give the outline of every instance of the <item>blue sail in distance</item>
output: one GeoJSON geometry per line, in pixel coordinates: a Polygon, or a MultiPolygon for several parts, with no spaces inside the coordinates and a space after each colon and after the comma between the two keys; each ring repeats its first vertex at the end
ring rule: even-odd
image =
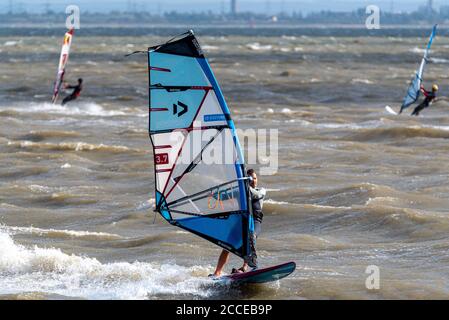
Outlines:
{"type": "Polygon", "coordinates": [[[420,93],[420,89],[423,79],[423,75],[424,69],[428,59],[428,55],[434,38],[436,34],[437,26],[438,25],[434,25],[423,57],[419,68],[416,72],[407,90],[406,96],[404,98],[401,108],[400,112],[407,108],[418,100],[420,93]]]}

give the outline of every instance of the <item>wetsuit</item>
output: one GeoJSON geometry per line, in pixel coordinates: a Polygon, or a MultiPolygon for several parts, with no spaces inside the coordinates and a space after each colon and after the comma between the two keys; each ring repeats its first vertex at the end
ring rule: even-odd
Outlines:
{"type": "Polygon", "coordinates": [[[250,243],[253,255],[246,260],[250,267],[257,267],[256,241],[257,237],[261,231],[261,226],[263,218],[263,211],[262,213],[263,205],[263,201],[267,191],[263,188],[254,188],[250,187],[250,197],[252,206],[252,210],[254,219],[254,234],[251,235],[250,239],[250,243]]]}
{"type": "Polygon", "coordinates": [[[254,188],[250,187],[250,193],[252,206],[255,225],[255,230],[256,236],[260,233],[261,225],[261,224],[263,220],[263,202],[266,194],[266,190],[263,188],[254,188]]]}
{"type": "Polygon", "coordinates": [[[429,107],[432,102],[436,97],[436,93],[432,91],[432,92],[427,91],[422,87],[421,86],[421,91],[422,91],[425,97],[424,101],[419,105],[415,108],[411,115],[413,115],[418,116],[421,111],[426,108],[429,107]]]}
{"type": "Polygon", "coordinates": [[[74,89],[74,90],[71,95],[68,96],[64,98],[63,102],[62,100],[62,105],[64,105],[69,102],[78,98],[82,90],[82,84],[77,84],[79,85],[71,86],[67,86],[66,89],[74,89]]]}

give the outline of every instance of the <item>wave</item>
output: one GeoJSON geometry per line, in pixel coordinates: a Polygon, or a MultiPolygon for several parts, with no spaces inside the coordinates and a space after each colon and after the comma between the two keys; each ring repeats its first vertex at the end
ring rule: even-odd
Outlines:
{"type": "Polygon", "coordinates": [[[50,194],[36,197],[31,200],[34,204],[40,204],[44,206],[68,206],[89,205],[96,204],[99,200],[92,197],[88,195],[76,195],[71,193],[61,192],[55,192],[50,194]]]}
{"type": "Polygon", "coordinates": [[[202,49],[204,49],[206,51],[214,51],[219,50],[219,47],[210,45],[202,45],[202,49]]]}
{"type": "Polygon", "coordinates": [[[402,127],[380,128],[363,129],[359,132],[342,138],[344,140],[350,139],[350,140],[367,142],[370,141],[383,141],[387,139],[401,139],[422,137],[423,138],[436,138],[449,139],[449,132],[446,128],[430,127],[425,127],[411,126],[409,127],[402,127]]]}
{"type": "Polygon", "coordinates": [[[142,137],[142,135],[147,134],[148,134],[148,131],[143,129],[137,129],[132,128],[121,131],[117,134],[121,136],[138,137],[142,137]]]}
{"type": "Polygon", "coordinates": [[[12,226],[0,225],[0,232],[4,232],[11,235],[20,234],[30,234],[40,236],[45,236],[51,238],[75,238],[85,240],[112,240],[123,239],[121,235],[99,232],[80,231],[70,230],[44,229],[33,227],[20,227],[12,226]]]}
{"type": "Polygon", "coordinates": [[[354,205],[363,205],[367,202],[369,198],[373,198],[381,196],[389,196],[396,193],[396,191],[388,186],[372,184],[373,183],[358,183],[350,185],[323,189],[318,190],[314,189],[309,190],[299,189],[288,190],[290,194],[294,195],[291,199],[297,203],[301,202],[303,207],[308,209],[331,210],[347,210],[352,209],[354,205]]]}
{"type": "Polygon", "coordinates": [[[27,134],[23,135],[18,138],[21,140],[27,140],[31,141],[36,142],[42,141],[48,138],[59,138],[76,137],[80,137],[81,135],[80,133],[72,131],[31,131],[27,134]]]}
{"type": "Polygon", "coordinates": [[[448,64],[449,62],[449,60],[442,58],[430,58],[429,60],[434,63],[439,64],[448,64]]]}
{"type": "Polygon", "coordinates": [[[150,198],[150,199],[140,204],[136,207],[136,210],[141,211],[145,211],[151,209],[155,209],[155,204],[156,202],[154,198],[150,198]]]}
{"type": "Polygon", "coordinates": [[[246,45],[247,48],[254,51],[268,51],[272,50],[273,46],[271,45],[261,45],[260,43],[256,42],[254,43],[250,43],[246,45]]]}
{"type": "Polygon", "coordinates": [[[70,105],[62,106],[57,104],[47,103],[29,103],[25,105],[5,106],[1,106],[0,108],[4,110],[3,112],[11,110],[22,113],[56,114],[72,115],[91,116],[111,117],[116,116],[135,115],[134,110],[125,109],[125,111],[109,110],[104,109],[103,107],[95,103],[89,102],[75,102],[70,105]]]}
{"type": "Polygon", "coordinates": [[[173,234],[170,232],[166,232],[160,234],[148,236],[141,238],[127,239],[123,239],[109,244],[107,245],[113,248],[134,248],[163,241],[167,242],[168,241],[173,238],[173,234]]]}
{"type": "Polygon", "coordinates": [[[354,79],[353,80],[352,78],[351,83],[355,84],[359,83],[366,84],[374,84],[374,82],[370,80],[366,79],[362,79],[356,78],[354,79]]]}
{"type": "Polygon", "coordinates": [[[268,199],[264,201],[264,204],[279,205],[288,205],[291,203],[284,201],[277,201],[272,199],[268,199]]]}
{"type": "Polygon", "coordinates": [[[51,143],[47,143],[35,142],[26,140],[18,141],[11,141],[9,140],[7,144],[8,146],[15,147],[21,149],[39,149],[59,151],[94,151],[110,153],[118,153],[137,152],[141,152],[141,150],[135,149],[131,149],[125,146],[112,145],[98,144],[91,144],[83,142],[71,142],[51,143]]]}
{"type": "Polygon", "coordinates": [[[145,263],[137,261],[132,263],[122,262],[101,263],[98,259],[73,254],[69,255],[56,248],[42,248],[35,246],[31,248],[15,243],[10,235],[0,230],[0,295],[10,295],[31,292],[72,297],[80,297],[90,299],[155,299],[167,297],[189,297],[206,298],[212,295],[215,289],[210,284],[211,280],[205,278],[212,268],[199,266],[185,267],[174,264],[145,263]]]}
{"type": "Polygon", "coordinates": [[[284,190],[283,196],[295,195],[290,197],[288,202],[269,199],[264,202],[264,209],[269,213],[277,213],[288,214],[300,212],[306,210],[329,212],[330,211],[345,211],[353,209],[353,205],[365,205],[370,198],[386,196],[397,193],[395,190],[387,186],[373,184],[371,183],[361,183],[352,185],[325,189],[308,191],[304,189],[292,189],[284,190]]]}
{"type": "Polygon", "coordinates": [[[7,47],[14,46],[19,46],[17,45],[22,44],[22,40],[16,41],[15,41],[9,40],[11,41],[7,41],[3,43],[3,46],[7,47]]]}
{"type": "Polygon", "coordinates": [[[353,228],[367,231],[381,235],[380,241],[388,241],[399,238],[403,241],[408,242],[430,241],[437,239],[446,239],[449,231],[449,216],[445,213],[440,213],[412,208],[407,208],[392,206],[388,203],[382,203],[371,202],[364,206],[354,206],[353,228]]]}
{"type": "Polygon", "coordinates": [[[410,52],[420,54],[424,54],[426,50],[421,48],[415,47],[414,48],[409,50],[410,52]]]}
{"type": "Polygon", "coordinates": [[[44,174],[48,173],[51,169],[47,167],[39,166],[36,165],[32,167],[18,166],[14,166],[10,168],[6,171],[7,170],[2,170],[0,174],[0,177],[3,178],[17,179],[32,176],[44,174]]]}

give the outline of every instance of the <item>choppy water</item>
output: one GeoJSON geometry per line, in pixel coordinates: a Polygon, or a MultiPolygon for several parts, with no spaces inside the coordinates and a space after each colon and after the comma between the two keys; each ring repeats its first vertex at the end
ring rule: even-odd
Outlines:
{"type": "MultiPolygon", "coordinates": [[[[415,37],[309,37],[305,36],[241,37],[211,37],[198,35],[222,86],[238,128],[274,128],[279,130],[279,170],[274,176],[260,176],[260,183],[269,189],[262,234],[258,242],[262,265],[266,266],[292,260],[297,262],[298,270],[288,278],[271,284],[239,288],[219,287],[206,277],[214,268],[220,249],[203,240],[169,225],[153,214],[154,196],[153,164],[147,130],[147,73],[145,55],[124,58],[124,54],[162,42],[161,37],[75,37],[66,79],[72,82],[83,76],[86,88],[78,101],[65,107],[49,105],[60,47],[60,37],[0,37],[0,297],[7,299],[205,299],[209,298],[322,299],[449,298],[449,223],[448,176],[449,102],[444,98],[417,117],[388,115],[384,110],[384,105],[398,106],[421,55],[426,39],[415,37]],[[370,291],[365,288],[367,265],[378,265],[381,273],[380,290],[370,291]]],[[[437,37],[424,84],[439,83],[442,96],[448,92],[449,38],[437,37]]],[[[227,270],[241,263],[234,256],[227,270]]]]}

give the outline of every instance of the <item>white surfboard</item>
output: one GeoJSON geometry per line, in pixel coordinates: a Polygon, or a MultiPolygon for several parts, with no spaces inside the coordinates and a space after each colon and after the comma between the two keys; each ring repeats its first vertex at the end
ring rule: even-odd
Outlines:
{"type": "Polygon", "coordinates": [[[398,113],[394,111],[391,107],[387,105],[385,108],[390,114],[398,115],[398,113]]]}

